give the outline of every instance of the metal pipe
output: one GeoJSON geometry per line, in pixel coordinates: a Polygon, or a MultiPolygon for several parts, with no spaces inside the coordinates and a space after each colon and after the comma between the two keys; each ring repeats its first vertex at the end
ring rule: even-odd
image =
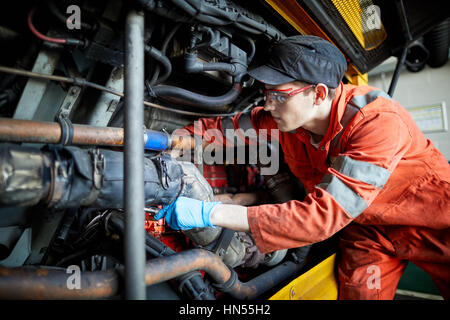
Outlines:
{"type": "MultiPolygon", "coordinates": [[[[53,122],[34,121],[5,118],[0,118],[0,141],[7,142],[19,142],[42,143],[59,143],[61,139],[61,128],[60,124],[53,122]]],[[[77,145],[117,146],[123,145],[124,135],[122,128],[101,127],[73,124],[73,135],[72,144],[77,145]]]]}
{"type": "Polygon", "coordinates": [[[79,272],[77,275],[75,270],[71,273],[67,273],[65,268],[53,269],[48,269],[31,267],[21,268],[8,268],[0,266],[0,299],[28,299],[32,300],[39,299],[97,299],[116,295],[119,291],[119,278],[116,272],[112,271],[95,272],[79,272]]]}
{"type": "Polygon", "coordinates": [[[125,260],[125,299],[142,300],[146,298],[145,275],[145,249],[144,206],[144,144],[142,132],[144,115],[143,111],[144,89],[144,13],[131,10],[126,17],[125,38],[125,80],[124,84],[125,94],[124,137],[125,144],[124,153],[125,192],[124,196],[126,217],[125,222],[124,252],[125,260]]]}
{"type": "Polygon", "coordinates": [[[397,62],[396,66],[390,85],[388,93],[389,97],[393,97],[394,92],[400,75],[402,66],[404,65],[408,51],[408,47],[406,46],[405,46],[399,59],[397,62]]]}
{"type": "MultiPolygon", "coordinates": [[[[47,122],[4,118],[0,118],[0,141],[5,142],[51,143],[52,144],[60,143],[61,139],[61,125],[55,122],[47,122]]],[[[117,146],[123,146],[124,142],[124,128],[118,128],[94,126],[73,124],[73,136],[71,145],[117,146]]],[[[144,147],[149,150],[162,151],[172,147],[173,143],[169,134],[164,132],[152,130],[144,130],[140,132],[144,138],[144,147]]]]}
{"type": "Polygon", "coordinates": [[[393,97],[394,92],[400,75],[401,69],[405,62],[408,51],[409,46],[412,41],[412,36],[410,32],[406,11],[404,5],[403,0],[398,0],[400,1],[396,1],[397,8],[400,14],[401,22],[402,27],[406,34],[406,42],[403,49],[402,53],[397,62],[396,66],[390,86],[388,92],[389,96],[393,97]]]}
{"type": "Polygon", "coordinates": [[[177,254],[161,258],[154,259],[147,262],[145,275],[145,281],[146,285],[150,285],[155,284],[169,280],[195,270],[203,270],[217,283],[225,283],[230,278],[231,274],[230,270],[228,268],[218,256],[211,252],[203,249],[191,249],[177,254]]]}

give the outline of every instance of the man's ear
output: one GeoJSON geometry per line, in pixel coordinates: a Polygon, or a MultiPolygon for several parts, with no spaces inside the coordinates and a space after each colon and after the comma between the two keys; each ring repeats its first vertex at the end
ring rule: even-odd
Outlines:
{"type": "Polygon", "coordinates": [[[329,90],[327,86],[325,84],[321,83],[320,83],[315,86],[315,96],[314,103],[315,105],[319,105],[323,103],[328,95],[329,90]]]}

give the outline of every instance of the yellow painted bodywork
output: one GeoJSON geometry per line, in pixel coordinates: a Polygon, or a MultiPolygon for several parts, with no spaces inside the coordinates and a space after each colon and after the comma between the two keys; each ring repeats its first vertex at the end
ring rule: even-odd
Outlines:
{"type": "Polygon", "coordinates": [[[352,32],[361,45],[361,47],[368,51],[376,48],[383,43],[387,36],[386,32],[379,16],[372,1],[366,1],[363,7],[359,0],[332,0],[333,5],[337,9],[341,16],[345,21],[352,32]]]}
{"type": "Polygon", "coordinates": [[[314,267],[291,282],[271,297],[269,300],[336,300],[338,296],[338,288],[334,270],[336,253],[329,257],[314,267]]]}

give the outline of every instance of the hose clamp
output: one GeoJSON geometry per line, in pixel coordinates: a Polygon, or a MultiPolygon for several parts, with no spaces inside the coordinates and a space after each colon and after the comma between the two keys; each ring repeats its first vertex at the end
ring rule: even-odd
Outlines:
{"type": "Polygon", "coordinates": [[[92,157],[93,165],[93,183],[95,188],[99,190],[102,188],[103,182],[103,174],[105,166],[104,160],[104,156],[100,151],[99,149],[94,149],[89,151],[92,157]]]}
{"type": "Polygon", "coordinates": [[[88,152],[91,157],[92,165],[92,185],[91,190],[88,196],[82,201],[82,205],[89,205],[93,203],[97,199],[103,185],[103,178],[104,174],[105,162],[104,155],[99,151],[101,150],[97,149],[90,149],[88,152]]]}

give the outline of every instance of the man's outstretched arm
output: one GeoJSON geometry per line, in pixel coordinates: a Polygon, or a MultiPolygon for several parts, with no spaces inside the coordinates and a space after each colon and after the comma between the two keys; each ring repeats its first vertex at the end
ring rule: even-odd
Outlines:
{"type": "Polygon", "coordinates": [[[160,210],[155,219],[165,218],[171,228],[177,230],[185,230],[194,228],[213,227],[218,226],[228,228],[237,231],[249,231],[249,226],[247,218],[247,208],[243,206],[227,204],[223,204],[219,202],[207,202],[185,197],[179,197],[177,200],[160,210]]]}
{"type": "Polygon", "coordinates": [[[231,229],[236,231],[250,232],[247,216],[247,208],[244,206],[228,204],[217,204],[212,210],[210,214],[210,220],[213,225],[231,229]]]}

